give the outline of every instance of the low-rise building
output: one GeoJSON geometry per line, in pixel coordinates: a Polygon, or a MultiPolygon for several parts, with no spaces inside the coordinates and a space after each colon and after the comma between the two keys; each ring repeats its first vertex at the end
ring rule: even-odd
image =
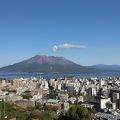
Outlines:
{"type": "Polygon", "coordinates": [[[55,99],[48,99],[47,104],[47,105],[58,106],[59,104],[59,100],[55,99]]]}
{"type": "Polygon", "coordinates": [[[109,113],[104,113],[98,112],[100,113],[96,113],[96,119],[105,120],[120,120],[120,116],[108,114],[109,113]]]}

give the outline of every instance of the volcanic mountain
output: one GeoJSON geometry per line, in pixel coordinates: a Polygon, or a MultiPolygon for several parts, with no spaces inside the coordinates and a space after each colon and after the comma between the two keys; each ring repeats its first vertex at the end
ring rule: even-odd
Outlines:
{"type": "Polygon", "coordinates": [[[0,68],[0,72],[25,72],[30,73],[32,72],[37,73],[42,73],[40,72],[45,73],[76,73],[91,72],[95,71],[94,69],[82,66],[75,63],[62,57],[51,56],[41,55],[43,56],[37,55],[31,58],[15,64],[0,68]]]}

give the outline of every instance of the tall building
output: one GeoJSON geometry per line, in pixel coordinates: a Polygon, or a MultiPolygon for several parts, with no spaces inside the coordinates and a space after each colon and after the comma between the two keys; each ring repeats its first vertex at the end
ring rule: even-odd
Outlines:
{"type": "Polygon", "coordinates": [[[20,79],[14,79],[13,82],[13,87],[16,88],[23,86],[22,85],[22,80],[20,79]]]}

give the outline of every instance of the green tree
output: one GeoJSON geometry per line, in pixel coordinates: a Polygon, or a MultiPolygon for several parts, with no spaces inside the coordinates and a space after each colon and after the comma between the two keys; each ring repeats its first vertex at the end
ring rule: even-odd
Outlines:
{"type": "Polygon", "coordinates": [[[35,109],[43,110],[41,109],[43,109],[43,105],[39,102],[35,102],[35,109]]]}
{"type": "Polygon", "coordinates": [[[32,95],[29,93],[24,94],[22,95],[23,99],[28,99],[32,98],[32,95]]]}
{"type": "Polygon", "coordinates": [[[46,112],[44,112],[43,116],[39,119],[42,120],[53,120],[53,119],[50,113],[46,112]]]}
{"type": "Polygon", "coordinates": [[[80,105],[82,106],[76,105],[75,105],[71,107],[70,108],[66,114],[66,116],[72,119],[73,120],[81,120],[82,117],[82,119],[86,118],[86,120],[89,116],[89,112],[88,109],[84,106],[80,105]]]}

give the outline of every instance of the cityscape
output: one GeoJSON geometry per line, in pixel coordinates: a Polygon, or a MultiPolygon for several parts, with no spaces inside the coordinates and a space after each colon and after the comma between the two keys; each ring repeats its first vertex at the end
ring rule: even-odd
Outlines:
{"type": "Polygon", "coordinates": [[[119,114],[120,114],[120,81],[120,77],[97,78],[82,78],[76,79],[75,77],[71,76],[65,76],[62,78],[52,78],[48,80],[45,79],[41,77],[39,78],[15,78],[11,80],[7,79],[0,79],[0,86],[1,92],[0,90],[1,107],[0,111],[1,115],[0,114],[1,119],[5,119],[9,118],[10,120],[19,119],[52,119],[61,119],[74,119],[82,119],[81,117],[83,117],[83,119],[89,120],[107,119],[110,120],[119,120],[120,118],[119,114]],[[81,113],[74,113],[73,115],[72,115],[75,106],[80,107],[81,113]],[[77,118],[77,114],[79,115],[80,114],[80,118],[77,118]],[[17,114],[17,112],[21,112],[22,113],[17,114]]]}
{"type": "Polygon", "coordinates": [[[119,55],[120,47],[120,17],[119,13],[120,9],[120,1],[106,0],[107,1],[85,0],[84,1],[78,0],[75,1],[71,0],[22,0],[18,1],[14,0],[1,0],[0,3],[0,76],[0,120],[120,120],[120,53],[119,55]]]}

